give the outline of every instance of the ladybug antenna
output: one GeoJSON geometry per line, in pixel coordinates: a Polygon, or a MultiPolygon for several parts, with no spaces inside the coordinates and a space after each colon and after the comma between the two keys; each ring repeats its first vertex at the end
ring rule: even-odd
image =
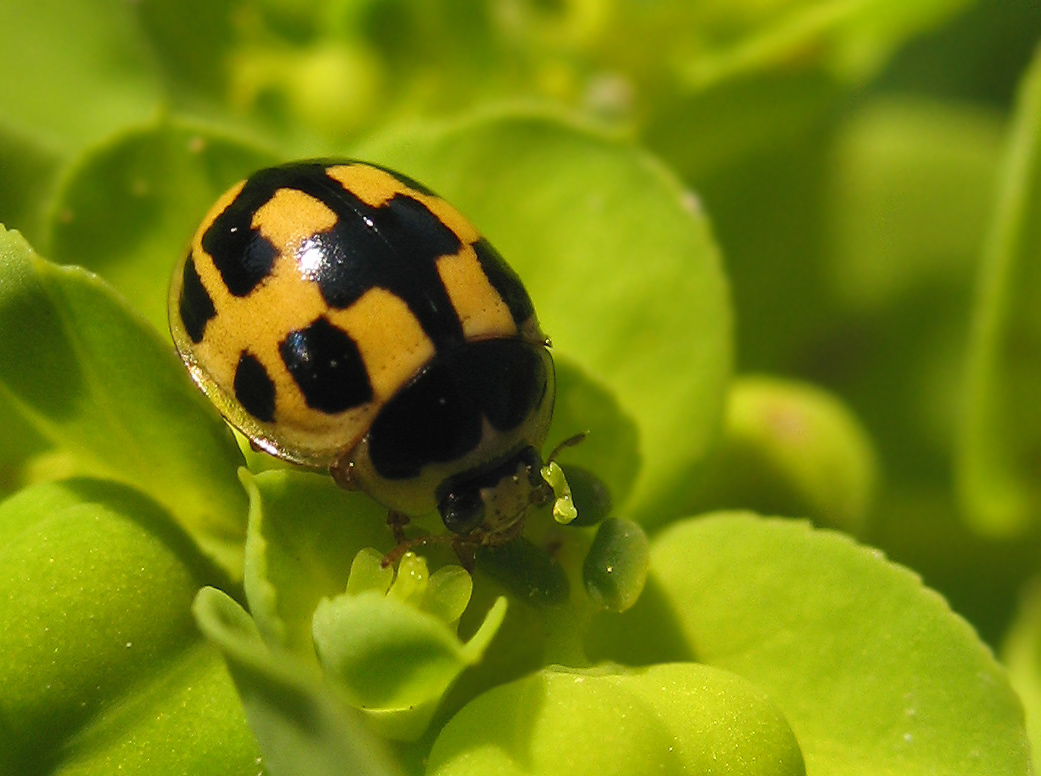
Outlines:
{"type": "Polygon", "coordinates": [[[590,432],[588,431],[583,431],[568,438],[559,443],[552,451],[546,460],[547,465],[555,460],[558,455],[566,448],[576,446],[585,440],[590,432]]]}

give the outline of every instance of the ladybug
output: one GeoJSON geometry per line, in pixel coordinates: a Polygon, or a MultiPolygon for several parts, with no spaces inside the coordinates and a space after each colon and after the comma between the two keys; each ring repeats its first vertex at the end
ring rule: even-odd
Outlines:
{"type": "Polygon", "coordinates": [[[554,365],[528,293],[513,270],[476,228],[448,203],[414,180],[382,167],[353,160],[296,161],[259,171],[222,194],[204,219],[172,278],[168,316],[174,343],[195,383],[256,448],[293,463],[328,470],[340,486],[363,490],[388,508],[400,545],[407,519],[437,510],[456,544],[500,546],[520,534],[528,507],[550,502],[554,492],[542,475],[541,449],[551,420],[555,393],[554,365]]]}

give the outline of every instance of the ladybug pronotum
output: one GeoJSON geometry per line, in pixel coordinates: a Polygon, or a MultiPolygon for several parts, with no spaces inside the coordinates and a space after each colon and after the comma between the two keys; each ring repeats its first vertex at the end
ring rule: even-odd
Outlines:
{"type": "Polygon", "coordinates": [[[229,422],[245,434],[256,447],[282,459],[314,468],[327,468],[343,487],[363,489],[402,520],[438,509],[446,528],[462,543],[500,545],[519,535],[528,506],[548,503],[553,493],[542,477],[540,449],[546,437],[554,403],[554,365],[530,299],[518,277],[497,252],[457,210],[418,183],[389,170],[356,161],[318,160],[289,163],[257,172],[222,195],[203,220],[172,280],[168,314],[174,342],[193,379],[229,422]]]}

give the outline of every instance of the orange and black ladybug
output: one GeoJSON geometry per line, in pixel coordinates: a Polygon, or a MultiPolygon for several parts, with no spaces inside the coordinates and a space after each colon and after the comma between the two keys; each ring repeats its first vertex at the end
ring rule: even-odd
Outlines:
{"type": "Polygon", "coordinates": [[[362,489],[397,514],[415,517],[437,508],[449,532],[474,545],[501,545],[520,533],[528,506],[548,503],[554,495],[543,476],[540,450],[548,431],[555,400],[554,365],[529,296],[517,275],[468,220],[441,198],[409,178],[375,165],[347,160],[297,161],[259,171],[226,192],[206,215],[172,281],[169,300],[170,325],[176,347],[196,383],[225,417],[260,449],[285,460],[330,471],[342,486],[362,489]]]}

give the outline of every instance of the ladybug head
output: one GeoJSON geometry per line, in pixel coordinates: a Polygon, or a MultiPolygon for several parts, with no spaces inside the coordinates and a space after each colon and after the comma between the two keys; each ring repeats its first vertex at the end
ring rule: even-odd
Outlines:
{"type": "Polygon", "coordinates": [[[446,528],[455,534],[466,535],[479,532],[481,543],[492,545],[502,544],[518,535],[523,525],[523,519],[528,508],[533,505],[542,505],[552,500],[553,492],[541,475],[542,459],[534,447],[528,446],[502,460],[475,471],[466,472],[446,480],[439,489],[439,510],[446,528]]]}

